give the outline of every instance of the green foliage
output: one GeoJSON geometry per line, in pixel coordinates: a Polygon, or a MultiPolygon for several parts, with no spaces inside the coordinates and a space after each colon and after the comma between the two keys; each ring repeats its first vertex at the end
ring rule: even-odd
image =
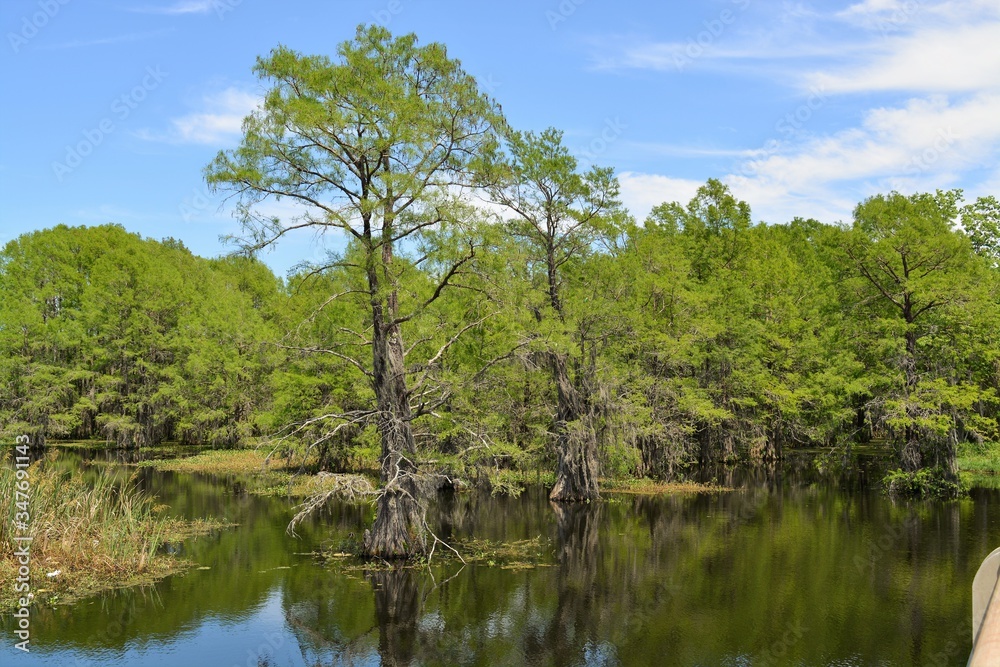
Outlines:
{"type": "Polygon", "coordinates": [[[680,477],[695,462],[775,459],[794,446],[834,447],[878,438],[890,443],[907,475],[942,469],[949,484],[957,480],[956,450],[1000,440],[1000,276],[997,247],[1000,209],[994,196],[964,205],[961,191],[876,195],[859,204],[849,227],[799,217],[785,224],[753,224],[751,209],[718,180],[709,180],[689,202],[663,202],[640,224],[623,209],[612,169],[582,169],[556,129],[523,133],[508,127],[499,110],[440,44],[418,45],[415,37],[364,26],[330,58],[276,48],[254,68],[268,89],[264,104],[246,119],[240,147],[220,153],[205,172],[211,186],[236,193],[244,233],[238,240],[251,255],[300,225],[345,234],[346,249],[281,280],[254,258],[195,258],[179,241],[142,239],[116,226],[47,229],[14,239],[0,253],[0,419],[4,435],[27,433],[37,442],[50,438],[101,438],[128,446],[169,440],[233,447],[268,435],[279,449],[314,453],[321,469],[371,471],[385,454],[386,434],[410,432],[398,442],[417,459],[438,461],[449,473],[513,491],[521,480],[580,456],[605,476],[680,477]],[[308,217],[262,218],[254,207],[268,198],[291,198],[310,210],[308,217]],[[465,187],[491,199],[486,211],[455,191],[465,187]],[[379,435],[376,416],[388,414],[398,426],[379,435]]]}
{"type": "Polygon", "coordinates": [[[914,498],[947,500],[957,498],[964,495],[965,491],[961,483],[953,480],[944,468],[925,468],[910,472],[899,469],[888,472],[883,480],[883,485],[887,493],[892,496],[914,498]]]}
{"type": "Polygon", "coordinates": [[[172,439],[218,445],[234,446],[259,431],[254,419],[268,397],[268,383],[274,360],[265,343],[274,337],[270,323],[281,285],[264,265],[248,260],[206,260],[195,257],[179,243],[144,240],[114,225],[89,228],[58,227],[23,236],[10,242],[0,254],[0,289],[5,297],[0,305],[0,414],[6,435],[27,433],[40,443],[48,437],[81,439],[103,438],[124,446],[140,446],[172,439]]]}
{"type": "Polygon", "coordinates": [[[961,211],[961,224],[972,245],[974,251],[989,261],[993,268],[1000,268],[1000,203],[995,196],[979,197],[975,202],[964,207],[961,211]]]}

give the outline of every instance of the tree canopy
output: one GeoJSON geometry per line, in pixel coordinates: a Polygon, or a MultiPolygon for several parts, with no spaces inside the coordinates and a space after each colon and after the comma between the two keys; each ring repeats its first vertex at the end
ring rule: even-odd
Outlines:
{"type": "Polygon", "coordinates": [[[533,132],[509,128],[498,107],[440,44],[419,45],[414,35],[394,37],[381,27],[363,27],[331,57],[303,55],[280,45],[253,68],[267,90],[262,105],[246,118],[239,146],[219,154],[206,169],[207,181],[234,201],[243,229],[233,240],[243,255],[217,259],[196,258],[179,241],[144,239],[117,226],[49,228],[13,239],[0,252],[0,419],[5,435],[28,433],[33,440],[100,437],[127,447],[174,441],[230,447],[265,442],[276,448],[315,452],[323,469],[378,471],[382,484],[376,523],[364,538],[368,553],[389,558],[434,548],[422,519],[425,487],[480,482],[512,492],[528,479],[545,480],[557,501],[597,499],[601,477],[684,478],[698,463],[776,459],[795,446],[846,450],[858,443],[883,442],[895,452],[903,477],[929,469],[957,490],[956,450],[999,442],[1000,306],[997,199],[986,196],[966,205],[960,190],[871,196],[858,204],[851,224],[826,224],[804,216],[781,224],[754,224],[750,206],[712,178],[687,202],[665,201],[639,222],[620,203],[618,181],[609,167],[581,168],[556,128],[533,132]],[[299,230],[340,235],[343,251],[277,278],[254,254],[299,230]],[[266,216],[260,204],[272,199],[296,203],[289,217],[266,216]]]}

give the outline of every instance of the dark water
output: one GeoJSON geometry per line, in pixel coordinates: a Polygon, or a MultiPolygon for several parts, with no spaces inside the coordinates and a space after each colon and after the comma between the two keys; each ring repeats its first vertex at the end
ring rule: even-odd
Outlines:
{"type": "Polygon", "coordinates": [[[976,490],[970,499],[948,503],[894,503],[866,489],[865,471],[836,466],[821,474],[804,458],[791,460],[780,470],[706,471],[705,476],[746,486],[736,492],[688,497],[615,497],[609,502],[553,509],[539,490],[515,499],[476,494],[442,496],[432,514],[440,536],[517,540],[538,538],[546,567],[518,569],[458,564],[397,571],[342,572],[321,565],[307,552],[360,533],[372,515],[367,505],[340,505],[292,539],[283,532],[292,511],[289,500],[246,496],[238,479],[141,471],[141,483],[182,517],[219,516],[241,524],[237,528],[187,542],[181,552],[202,567],[147,588],[115,592],[71,606],[32,609],[30,656],[14,650],[11,618],[0,622],[0,665],[284,666],[319,665],[824,665],[964,665],[970,649],[971,581],[982,559],[1000,543],[1000,491],[976,490]]]}

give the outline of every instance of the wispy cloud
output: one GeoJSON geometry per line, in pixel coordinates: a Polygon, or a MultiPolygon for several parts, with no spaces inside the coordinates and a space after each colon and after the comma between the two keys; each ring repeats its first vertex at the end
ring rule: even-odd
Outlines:
{"type": "Polygon", "coordinates": [[[753,157],[762,151],[755,149],[706,147],[649,142],[628,141],[623,143],[631,154],[649,154],[668,157],[695,158],[708,157],[719,157],[748,158],[753,157]]]}
{"type": "Polygon", "coordinates": [[[698,69],[753,71],[804,84],[807,89],[820,84],[834,93],[877,90],[942,91],[973,90],[1000,82],[1000,3],[995,0],[863,0],[840,11],[825,14],[786,2],[780,10],[773,10],[765,22],[741,18],[716,36],[705,31],[678,41],[653,41],[638,35],[618,36],[594,43],[593,61],[597,70],[648,70],[677,73],[698,69]]]}
{"type": "Polygon", "coordinates": [[[62,43],[40,46],[39,49],[50,50],[58,50],[130,42],[140,41],[165,35],[173,31],[172,27],[154,31],[138,32],[108,37],[85,40],[76,40],[62,43]]]}
{"type": "MultiPolygon", "coordinates": [[[[955,102],[944,96],[911,99],[902,105],[868,110],[860,125],[829,134],[773,145],[765,154],[741,161],[723,179],[737,196],[750,203],[756,218],[771,222],[785,222],[796,216],[811,216],[827,221],[848,220],[855,204],[869,195],[893,189],[905,192],[926,191],[960,184],[964,174],[993,170],[1000,147],[1000,92],[986,92],[955,102]]],[[[626,172],[621,175],[622,197],[634,215],[642,219],[653,205],[666,201],[687,202],[699,183],[661,175],[626,172]]],[[[1000,183],[1000,170],[996,170],[974,189],[981,194],[995,194],[1000,183]]]]}
{"type": "MultiPolygon", "coordinates": [[[[872,194],[892,189],[908,192],[960,186],[989,194],[1000,182],[1000,171],[995,168],[1000,148],[1000,14],[997,0],[861,0],[836,13],[784,12],[785,23],[803,22],[799,37],[785,26],[775,38],[734,31],[726,42],[706,48],[696,66],[759,73],[766,69],[787,74],[781,80],[803,96],[820,89],[824,97],[844,97],[877,92],[884,103],[877,107],[856,109],[860,122],[821,133],[797,131],[770,142],[766,150],[732,149],[735,164],[723,178],[736,195],[751,203],[756,218],[778,223],[802,214],[830,221],[848,220],[855,203],[872,194]]],[[[623,197],[639,218],[660,201],[687,201],[692,183],[665,175],[627,172],[621,176],[623,197]]],[[[681,43],[635,44],[634,40],[606,61],[613,67],[670,71],[683,52],[681,43]]],[[[726,149],[647,145],[647,150],[683,159],[724,154],[726,149]]]]}
{"type": "Polygon", "coordinates": [[[810,181],[828,183],[878,177],[901,178],[932,172],[978,168],[991,161],[993,151],[1000,147],[1000,94],[985,93],[955,104],[943,96],[911,100],[903,106],[872,109],[866,113],[861,126],[848,128],[829,135],[815,137],[792,145],[784,151],[748,162],[743,172],[781,184],[803,184],[810,181]]]}
{"type": "Polygon", "coordinates": [[[864,46],[839,43],[813,43],[794,46],[728,45],[711,45],[701,48],[693,49],[690,42],[648,42],[635,44],[634,39],[631,45],[621,47],[620,52],[595,57],[595,69],[607,70],[642,69],[679,72],[698,67],[725,67],[732,68],[739,63],[759,63],[767,61],[798,61],[804,59],[828,58],[833,57],[841,58],[852,52],[863,50],[864,46]]]}
{"type": "Polygon", "coordinates": [[[128,8],[131,12],[167,15],[204,14],[213,10],[214,5],[217,0],[180,0],[166,5],[149,5],[132,7],[128,8]]]}
{"type": "Polygon", "coordinates": [[[805,77],[806,86],[816,86],[832,93],[879,91],[907,91],[928,92],[951,91],[973,91],[1000,86],[1000,20],[980,24],[917,30],[910,35],[888,38],[882,51],[862,64],[828,70],[812,72],[805,77]]]}
{"type": "Polygon", "coordinates": [[[236,87],[230,87],[215,94],[206,96],[202,101],[203,110],[172,119],[170,129],[163,132],[155,132],[148,130],[140,130],[137,135],[146,140],[176,143],[191,143],[217,145],[233,141],[239,136],[242,130],[242,120],[261,102],[258,96],[236,87]]]}
{"type": "Polygon", "coordinates": [[[922,25],[938,24],[956,24],[991,16],[995,17],[1000,16],[1000,6],[993,0],[943,0],[936,2],[916,0],[862,0],[835,14],[835,18],[852,24],[883,33],[903,31],[922,25]]]}

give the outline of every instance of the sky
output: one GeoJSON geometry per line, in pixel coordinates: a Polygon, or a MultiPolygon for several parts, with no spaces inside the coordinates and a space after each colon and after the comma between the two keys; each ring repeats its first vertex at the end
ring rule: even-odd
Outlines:
{"type": "MultiPolygon", "coordinates": [[[[280,44],[304,53],[335,56],[337,44],[352,38],[359,23],[379,23],[395,34],[414,32],[422,43],[441,42],[501,105],[511,126],[526,131],[557,127],[582,166],[613,166],[621,183],[623,201],[638,221],[663,201],[687,202],[708,178],[719,178],[752,207],[754,220],[782,224],[797,216],[849,223],[854,206],[867,197],[892,190],[907,193],[962,187],[968,200],[1000,192],[1000,0],[885,0],[794,2],[755,0],[662,1],[554,0],[475,2],[392,0],[5,0],[0,3],[0,84],[5,93],[0,137],[0,244],[29,231],[54,226],[117,223],[148,238],[175,237],[200,256],[217,256],[237,249],[221,239],[240,230],[230,205],[204,187],[203,168],[220,151],[239,145],[241,119],[254,108],[267,86],[251,73],[256,58],[280,44]]],[[[260,257],[282,276],[297,262],[318,258],[343,241],[302,232],[260,257]]],[[[278,201],[267,212],[287,216],[287,205],[278,201]]]]}

